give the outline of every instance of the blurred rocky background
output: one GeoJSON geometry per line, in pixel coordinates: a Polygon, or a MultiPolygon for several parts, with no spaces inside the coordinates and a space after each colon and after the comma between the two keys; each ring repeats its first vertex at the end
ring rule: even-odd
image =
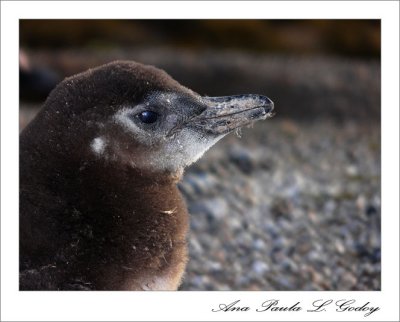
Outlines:
{"type": "Polygon", "coordinates": [[[380,20],[20,20],[20,130],[24,128],[35,115],[51,89],[63,78],[116,59],[134,60],[162,68],[181,83],[203,95],[217,96],[233,94],[254,93],[268,95],[275,103],[276,116],[239,133],[228,135],[187,171],[180,187],[191,213],[190,259],[182,290],[379,290],[381,283],[381,252],[380,217],[381,213],[380,112],[380,20]]]}

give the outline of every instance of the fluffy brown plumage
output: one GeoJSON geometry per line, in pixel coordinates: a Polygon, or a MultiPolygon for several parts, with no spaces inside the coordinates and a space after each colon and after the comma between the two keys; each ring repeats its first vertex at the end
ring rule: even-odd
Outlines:
{"type": "MultiPolygon", "coordinates": [[[[66,79],[50,95],[39,114],[20,135],[20,290],[176,290],[180,284],[187,260],[186,238],[188,229],[188,216],[185,204],[176,186],[184,167],[197,159],[211,145],[234,128],[230,122],[226,132],[220,122],[230,115],[217,115],[218,123],[209,112],[209,107],[217,104],[210,99],[204,98],[177,83],[164,72],[156,68],[132,62],[115,62],[66,79]],[[142,124],[138,117],[138,110],[152,108],[159,118],[154,124],[142,124]]],[[[245,116],[241,122],[234,113],[238,126],[265,117],[272,108],[271,102],[263,106],[242,107],[245,116]]],[[[251,105],[264,99],[251,96],[251,105]]]]}

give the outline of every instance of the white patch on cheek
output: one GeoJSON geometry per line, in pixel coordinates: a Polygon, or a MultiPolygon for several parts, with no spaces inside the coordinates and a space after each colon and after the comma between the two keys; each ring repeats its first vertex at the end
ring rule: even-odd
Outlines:
{"type": "Polygon", "coordinates": [[[188,158],[186,161],[186,165],[189,165],[195,162],[202,157],[204,153],[208,150],[224,136],[219,136],[219,137],[211,139],[196,140],[196,138],[191,138],[189,139],[186,147],[186,151],[188,158]]]}
{"type": "Polygon", "coordinates": [[[166,142],[162,149],[156,153],[154,163],[153,161],[154,166],[163,169],[177,170],[182,169],[198,160],[205,152],[221,139],[224,135],[213,138],[209,137],[202,137],[201,134],[189,129],[184,129],[173,138],[166,142]]]}
{"type": "Polygon", "coordinates": [[[94,138],[90,145],[93,152],[97,155],[102,155],[104,152],[106,145],[106,144],[105,140],[101,137],[94,138]]]}

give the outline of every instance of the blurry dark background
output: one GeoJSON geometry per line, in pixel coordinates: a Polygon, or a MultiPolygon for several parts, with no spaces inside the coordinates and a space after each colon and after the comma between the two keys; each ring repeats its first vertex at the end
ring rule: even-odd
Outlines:
{"type": "Polygon", "coordinates": [[[203,95],[217,96],[250,93],[265,94],[274,101],[276,114],[272,119],[258,123],[251,129],[243,129],[243,136],[228,135],[187,171],[180,186],[191,213],[190,260],[182,290],[380,290],[380,165],[380,55],[381,29],[380,20],[20,20],[20,125],[21,131],[36,114],[51,89],[65,77],[116,59],[126,59],[154,65],[163,69],[182,84],[203,95]]]}
{"type": "Polygon", "coordinates": [[[171,46],[177,48],[197,50],[204,49],[236,49],[261,53],[278,54],[324,54],[366,58],[380,58],[380,20],[21,20],[21,45],[25,47],[34,48],[62,49],[75,47],[100,49],[131,46],[139,47],[144,46],[171,46]]]}

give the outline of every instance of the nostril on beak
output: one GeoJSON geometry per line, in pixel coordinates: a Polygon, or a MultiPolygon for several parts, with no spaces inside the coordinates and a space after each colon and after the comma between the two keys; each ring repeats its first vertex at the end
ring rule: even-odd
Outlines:
{"type": "Polygon", "coordinates": [[[267,114],[268,113],[264,110],[257,110],[253,111],[250,115],[250,118],[255,119],[267,114]]]}

